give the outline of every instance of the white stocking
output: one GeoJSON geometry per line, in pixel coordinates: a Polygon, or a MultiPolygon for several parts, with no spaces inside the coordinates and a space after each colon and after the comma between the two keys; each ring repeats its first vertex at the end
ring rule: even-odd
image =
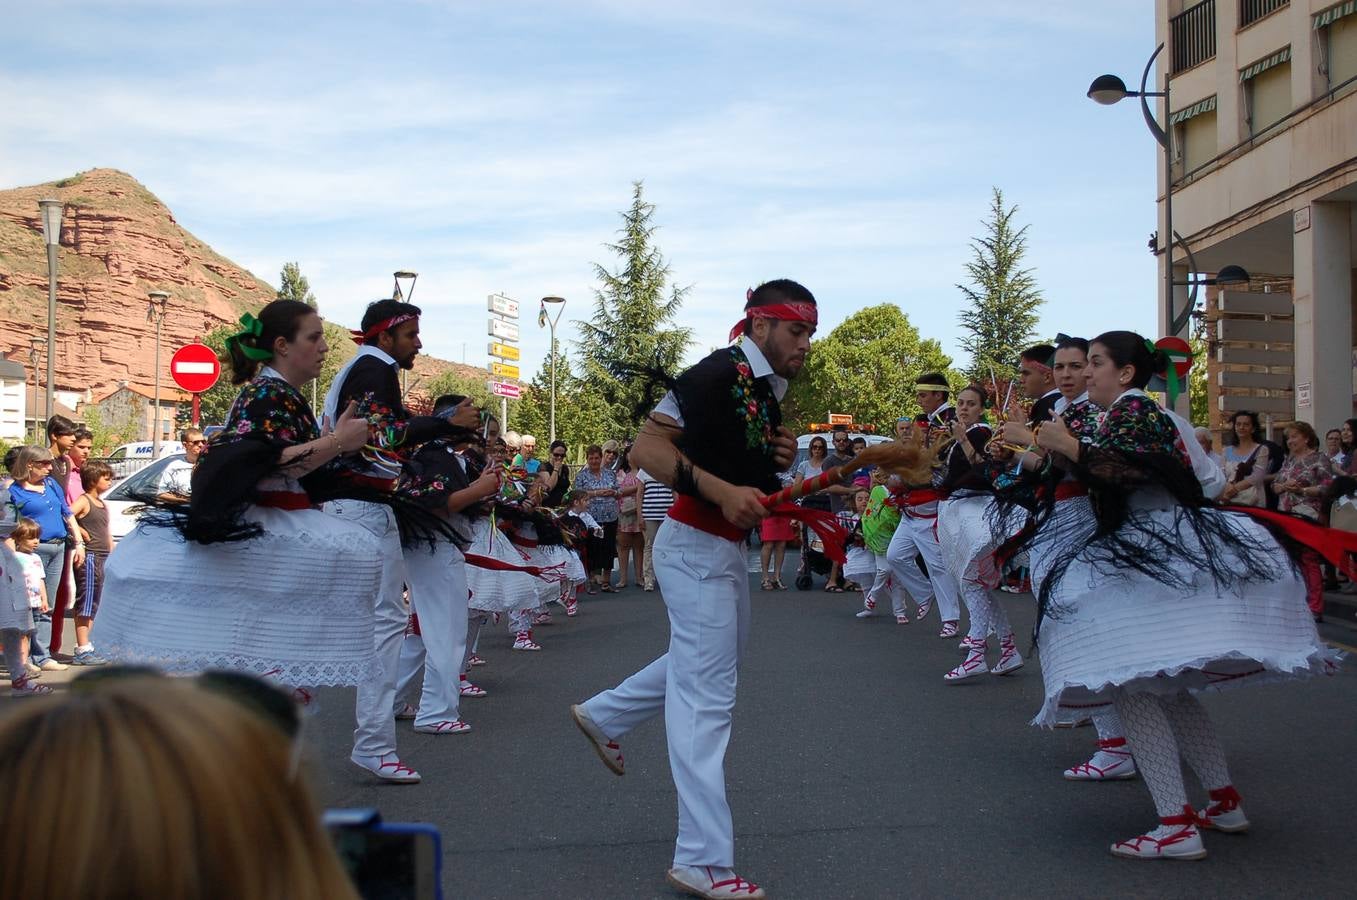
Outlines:
{"type": "Polygon", "coordinates": [[[1147,693],[1134,693],[1118,690],[1113,697],[1116,709],[1123,723],[1131,752],[1150,792],[1160,819],[1180,815],[1188,804],[1182,773],[1180,751],[1162,701],[1158,696],[1147,693]]]}

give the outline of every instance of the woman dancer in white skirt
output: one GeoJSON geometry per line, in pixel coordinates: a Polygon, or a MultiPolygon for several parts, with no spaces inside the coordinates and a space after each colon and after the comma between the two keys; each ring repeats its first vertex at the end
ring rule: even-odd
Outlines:
{"type": "MultiPolygon", "coordinates": [[[[1039,426],[1037,445],[1066,457],[1095,500],[1073,498],[1055,539],[1058,547],[1040,590],[1039,639],[1046,699],[1035,723],[1047,725],[1113,699],[1158,813],[1159,824],[1145,834],[1110,845],[1113,855],[1141,859],[1195,859],[1206,855],[1198,826],[1237,833],[1250,827],[1210,719],[1193,692],[1327,671],[1334,665],[1332,653],[1320,641],[1306,605],[1304,582],[1273,534],[1248,516],[1209,505],[1186,449],[1193,441],[1142,389],[1170,364],[1165,353],[1131,332],[1107,332],[1092,341],[1086,373],[1090,398],[1107,409],[1092,441],[1084,444],[1058,419],[1039,426]],[[1209,792],[1211,801],[1200,816],[1189,802],[1180,769],[1185,760],[1209,792]]],[[[1050,529],[1054,520],[1048,517],[1037,528],[1050,529]]]]}
{"type": "MultiPolygon", "coordinates": [[[[1061,549],[1050,537],[1062,533],[1061,520],[1067,515],[1080,516],[1081,508],[1069,504],[1069,500],[1087,495],[1087,491],[1068,468],[1065,457],[1039,450],[1022,453],[1018,462],[1029,471],[1046,470],[1048,474],[1046,490],[1051,491],[1051,517],[1056,522],[1034,537],[1029,550],[1033,589],[1038,595],[1055,553],[1061,549]]],[[[1062,335],[1058,340],[1053,365],[1055,383],[1061,395],[1053,408],[1068,430],[1081,441],[1091,443],[1097,433],[1102,408],[1088,398],[1086,375],[1088,340],[1062,335]]],[[[1132,779],[1136,774],[1136,767],[1115,709],[1110,700],[1103,705],[1088,709],[1088,714],[1097,732],[1097,749],[1087,761],[1064,770],[1064,778],[1073,781],[1103,781],[1132,779]]],[[[1011,444],[1031,447],[1034,438],[1030,427],[1015,421],[1000,426],[1000,439],[1011,444]]]]}
{"type": "Polygon", "coordinates": [[[212,440],[193,473],[192,501],[186,514],[151,512],[109,556],[98,627],[111,658],[151,664],[176,673],[221,668],[266,675],[288,685],[355,685],[375,672],[371,610],[381,570],[377,540],[366,530],[321,511],[317,505],[345,490],[332,460],[366,445],[370,429],[352,406],[323,431],[298,388],[318,376],[328,349],[318,314],[304,303],[280,299],[241,319],[244,330],[228,339],[234,383],[244,385],[228,413],[224,430],[212,440]]]}
{"type": "Polygon", "coordinates": [[[938,505],[938,536],[946,564],[957,580],[969,617],[969,630],[959,646],[967,653],[961,664],[944,674],[945,683],[956,684],[988,673],[1001,676],[1011,674],[1024,665],[1005,608],[990,595],[999,580],[992,556],[997,543],[991,518],[996,514],[990,479],[997,470],[987,455],[992,430],[980,420],[987,401],[983,388],[973,383],[956,394],[957,421],[951,425],[955,441],[947,456],[949,498],[938,505]],[[999,639],[1000,656],[993,668],[987,664],[988,635],[994,633],[999,639]]]}

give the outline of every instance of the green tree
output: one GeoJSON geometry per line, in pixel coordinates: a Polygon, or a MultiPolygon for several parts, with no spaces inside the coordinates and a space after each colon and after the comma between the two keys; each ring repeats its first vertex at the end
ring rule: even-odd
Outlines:
{"type": "MultiPolygon", "coordinates": [[[[558,348],[556,370],[556,437],[566,442],[568,449],[568,461],[575,465],[583,461],[583,448],[591,444],[600,443],[612,437],[622,437],[625,432],[616,430],[609,403],[595,390],[575,373],[567,353],[558,348]]],[[[512,421],[515,431],[533,434],[538,437],[540,446],[545,447],[550,440],[550,356],[526,385],[512,421]]]]}
{"type": "MultiPolygon", "coordinates": [[[[888,303],[860,309],[823,337],[813,341],[803,372],[793,380],[783,404],[784,422],[797,433],[804,432],[809,424],[826,421],[828,412],[852,414],[856,422],[875,425],[880,433],[891,436],[895,420],[902,415],[914,415],[920,410],[914,398],[914,384],[924,371],[948,371],[951,363],[937,340],[923,339],[898,305],[888,303]]],[[[961,381],[952,372],[948,380],[961,381]]]]}
{"type": "Polygon", "coordinates": [[[959,313],[960,325],[964,333],[960,344],[972,356],[967,375],[976,382],[989,383],[991,375],[1001,380],[1016,376],[1016,360],[1021,351],[1029,345],[1038,319],[1037,310],[1043,302],[1032,271],[1021,266],[1027,246],[1027,226],[1016,228],[1014,221],[1018,206],[1005,207],[1002,191],[994,187],[989,216],[983,223],[985,233],[970,242],[975,258],[965,266],[971,284],[957,286],[970,305],[959,313]]]}
{"type": "Polygon", "coordinates": [[[288,262],[283,265],[280,275],[280,287],[277,293],[277,299],[290,299],[303,302],[314,309],[318,307],[318,302],[310,288],[308,279],[301,274],[298,262],[288,262]]]}
{"type": "Polygon", "coordinates": [[[605,432],[615,434],[634,431],[640,422],[636,412],[643,388],[638,378],[619,378],[616,373],[658,367],[674,372],[690,342],[691,331],[674,323],[689,288],[669,285],[670,268],[653,240],[657,226],[652,224],[655,207],[644,200],[642,182],[634,182],[631,207],[623,213],[618,242],[604,245],[620,259],[615,270],[594,263],[594,273],[600,284],[595,290],[594,311],[589,321],[575,323],[580,329],[579,349],[582,378],[588,390],[607,400],[610,410],[605,432]]]}
{"type": "MultiPolygon", "coordinates": [[[[498,417],[500,412],[501,398],[490,393],[486,380],[473,376],[463,375],[454,370],[448,370],[435,377],[423,387],[432,399],[449,394],[471,397],[478,407],[490,410],[498,417]]],[[[517,417],[519,400],[508,400],[509,427],[518,432],[517,417]]]]}
{"type": "Polygon", "coordinates": [[[1210,427],[1210,418],[1208,380],[1208,366],[1209,348],[1205,338],[1206,322],[1201,318],[1188,339],[1193,359],[1193,365],[1188,376],[1188,385],[1191,423],[1197,427],[1210,427]]]}

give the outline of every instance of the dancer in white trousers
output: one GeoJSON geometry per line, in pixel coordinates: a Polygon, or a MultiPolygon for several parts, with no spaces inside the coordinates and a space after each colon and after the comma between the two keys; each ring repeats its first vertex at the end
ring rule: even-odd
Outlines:
{"type": "MultiPolygon", "coordinates": [[[[402,643],[408,620],[403,591],[408,578],[396,517],[389,507],[370,502],[343,500],[327,504],[327,511],[366,529],[379,540],[382,577],[373,612],[373,640],[381,675],[359,683],[352,762],[387,782],[418,783],[421,776],[397,756],[394,706],[402,643]]],[[[355,357],[336,374],[325,401],[325,418],[334,422],[338,411],[355,402],[371,417],[384,422],[382,449],[399,450],[450,433],[452,427],[444,418],[416,417],[403,407],[397,369],[411,369],[422,344],[419,338],[419,307],[393,299],[370,303],[362,319],[362,330],[354,335],[361,345],[355,357]]],[[[394,492],[399,467],[365,455],[354,459],[353,481],[373,490],[394,492]]]]}
{"type": "Polygon", "coordinates": [[[742,541],[767,512],[759,500],[779,487],[777,473],[789,467],[796,453],[793,435],[781,425],[780,401],[789,379],[801,370],[817,318],[814,296],[798,283],[779,279],[748,293],[744,318],[731,333],[744,339],[712,354],[681,375],[640,432],[633,449],[634,462],[675,489],[678,497],[658,532],[652,558],[669,617],[671,634],[668,652],[618,686],[571,708],[573,717],[606,765],[620,776],[624,770],[618,739],[663,710],[672,772],[678,796],[678,837],[668,882],[689,894],[709,898],[763,898],[764,892],[734,871],[734,829],[725,789],[723,764],[730,733],[739,662],[750,631],[749,580],[742,541]]]}
{"type": "MultiPolygon", "coordinates": [[[[938,504],[942,496],[937,487],[944,475],[944,469],[936,469],[932,483],[903,487],[898,496],[902,517],[887,549],[887,558],[893,576],[910,594],[918,605],[916,619],[923,620],[936,601],[942,623],[939,638],[949,638],[957,636],[960,613],[960,600],[958,582],[947,570],[938,541],[936,527],[938,504]],[[927,569],[927,576],[920,568],[916,560],[921,557],[927,569]]],[[[924,412],[915,420],[915,427],[924,430],[924,442],[945,439],[956,417],[955,408],[946,402],[950,389],[942,373],[925,373],[915,385],[916,397],[924,412]]]]}
{"type": "MultiPolygon", "coordinates": [[[[460,716],[461,676],[466,655],[468,624],[468,592],[464,551],[472,530],[464,511],[500,490],[500,468],[488,469],[473,481],[469,479],[465,461],[457,454],[467,441],[449,437],[426,442],[408,460],[397,491],[444,518],[458,539],[451,541],[441,536],[406,541],[405,552],[411,606],[419,624],[418,634],[406,634],[402,658],[402,681],[408,666],[423,667],[423,682],[414,722],[415,731],[434,734],[461,734],[472,729],[460,716]]],[[[448,394],[435,400],[433,415],[470,430],[479,424],[479,412],[467,397],[448,394]]]]}

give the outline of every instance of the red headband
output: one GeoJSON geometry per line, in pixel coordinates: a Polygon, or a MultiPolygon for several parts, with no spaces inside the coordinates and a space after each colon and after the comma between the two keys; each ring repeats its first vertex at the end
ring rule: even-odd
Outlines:
{"type": "Polygon", "coordinates": [[[402,313],[377,323],[365,331],[359,330],[351,330],[351,334],[355,343],[359,345],[365,344],[367,340],[408,321],[419,318],[418,314],[410,313],[402,313]]]}
{"type": "Polygon", "coordinates": [[[745,318],[736,323],[730,332],[728,340],[732,342],[744,333],[747,319],[770,319],[805,322],[813,326],[818,323],[818,311],[815,303],[794,302],[782,304],[773,304],[746,308],[745,318]]]}

